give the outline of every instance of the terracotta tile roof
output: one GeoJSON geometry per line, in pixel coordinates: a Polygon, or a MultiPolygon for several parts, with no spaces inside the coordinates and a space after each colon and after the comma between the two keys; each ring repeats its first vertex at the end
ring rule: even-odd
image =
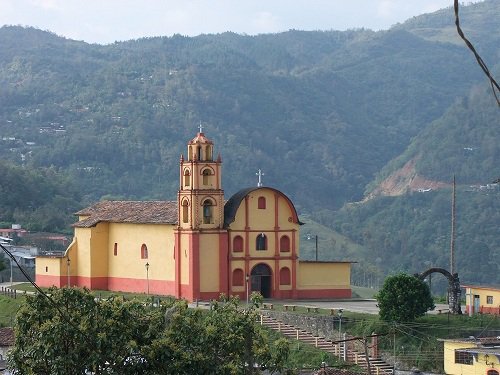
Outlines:
{"type": "Polygon", "coordinates": [[[14,333],[13,328],[9,327],[2,327],[4,328],[0,328],[0,346],[13,346],[14,344],[14,333]]]}
{"type": "Polygon", "coordinates": [[[85,216],[89,217],[74,224],[73,227],[92,227],[101,222],[129,223],[148,224],[177,224],[177,202],[173,201],[101,201],[76,213],[76,215],[85,216]]]}

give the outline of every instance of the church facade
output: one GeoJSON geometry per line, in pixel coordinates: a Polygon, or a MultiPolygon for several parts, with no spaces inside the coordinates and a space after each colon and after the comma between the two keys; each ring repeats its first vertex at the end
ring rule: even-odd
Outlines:
{"type": "Polygon", "coordinates": [[[63,257],[38,256],[36,262],[36,281],[39,286],[80,286],[95,290],[121,291],[174,296],[192,301],[218,298],[220,294],[237,295],[244,300],[251,291],[259,291],[265,298],[286,299],[319,298],[351,298],[350,279],[351,262],[334,262],[304,261],[300,259],[300,221],[292,201],[283,193],[273,188],[260,186],[241,190],[225,201],[222,185],[222,161],[220,157],[214,158],[214,144],[200,131],[188,144],[187,158],[180,156],[179,187],[176,201],[103,201],[77,212],[79,221],[74,224],[74,237],[63,257]]]}

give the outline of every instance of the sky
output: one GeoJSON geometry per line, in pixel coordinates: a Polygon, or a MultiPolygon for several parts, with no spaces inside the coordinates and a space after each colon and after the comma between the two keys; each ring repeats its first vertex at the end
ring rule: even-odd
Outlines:
{"type": "Polygon", "coordinates": [[[176,34],[191,36],[229,31],[251,35],[281,32],[292,29],[303,30],[343,30],[362,27],[376,30],[387,29],[414,16],[452,6],[454,0],[0,0],[0,25],[16,25],[31,26],[51,31],[61,36],[90,43],[104,44],[150,36],[169,36],[176,34]]]}

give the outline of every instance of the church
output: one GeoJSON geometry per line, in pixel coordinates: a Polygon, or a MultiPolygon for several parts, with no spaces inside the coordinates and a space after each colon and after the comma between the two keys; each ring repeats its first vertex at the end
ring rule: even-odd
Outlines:
{"type": "Polygon", "coordinates": [[[351,263],[300,260],[300,221],[293,203],[285,194],[274,188],[259,186],[240,190],[226,201],[222,184],[222,160],[220,155],[214,159],[214,143],[200,130],[187,146],[187,158],[181,155],[179,169],[179,188],[176,201],[101,201],[76,213],[78,220],[74,225],[74,236],[63,256],[38,256],[36,260],[36,283],[42,287],[71,285],[97,290],[131,292],[173,296],[191,301],[217,299],[221,293],[238,296],[244,300],[251,291],[259,291],[265,298],[282,299],[351,298],[350,279],[351,263]]]}

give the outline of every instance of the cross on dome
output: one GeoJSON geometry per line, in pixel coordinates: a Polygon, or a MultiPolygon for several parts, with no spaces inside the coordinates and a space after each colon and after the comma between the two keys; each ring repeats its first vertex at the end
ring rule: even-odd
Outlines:
{"type": "Polygon", "coordinates": [[[262,181],[262,176],[266,175],[260,170],[262,169],[258,169],[258,172],[256,174],[258,177],[258,182],[257,186],[260,187],[262,187],[263,186],[262,181]]]}
{"type": "Polygon", "coordinates": [[[201,121],[200,120],[199,127],[199,133],[203,133],[203,126],[201,121]]]}

